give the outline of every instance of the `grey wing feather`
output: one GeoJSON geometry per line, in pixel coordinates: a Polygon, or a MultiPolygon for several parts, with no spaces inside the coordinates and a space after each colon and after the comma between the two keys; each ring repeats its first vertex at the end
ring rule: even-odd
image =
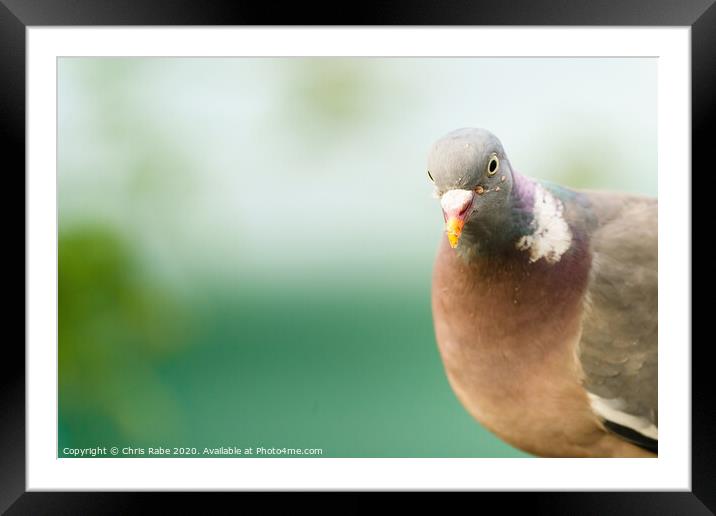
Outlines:
{"type": "Polygon", "coordinates": [[[587,293],[582,335],[577,352],[584,374],[584,384],[587,391],[605,400],[620,412],[645,419],[656,427],[658,423],[657,369],[658,289],[657,267],[658,263],[657,201],[651,198],[591,192],[585,192],[590,199],[592,211],[596,218],[596,225],[591,236],[593,258],[590,282],[587,293]]]}

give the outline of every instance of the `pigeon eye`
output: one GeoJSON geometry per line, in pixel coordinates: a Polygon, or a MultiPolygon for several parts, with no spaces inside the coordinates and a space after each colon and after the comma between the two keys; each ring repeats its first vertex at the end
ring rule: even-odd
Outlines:
{"type": "Polygon", "coordinates": [[[429,170],[427,172],[428,178],[429,176],[430,181],[434,183],[434,179],[431,174],[429,170]]]}
{"type": "Polygon", "coordinates": [[[489,176],[493,176],[497,171],[499,167],[499,160],[496,156],[492,156],[489,161],[488,164],[487,168],[487,172],[489,176]]]}

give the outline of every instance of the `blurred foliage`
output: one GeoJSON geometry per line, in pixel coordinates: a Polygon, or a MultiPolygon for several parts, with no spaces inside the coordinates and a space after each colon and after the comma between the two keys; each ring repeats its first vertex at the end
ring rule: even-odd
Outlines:
{"type": "Polygon", "coordinates": [[[379,83],[364,60],[350,59],[320,58],[322,59],[302,59],[289,65],[283,87],[284,98],[277,116],[285,118],[286,122],[296,127],[298,135],[303,137],[305,141],[316,143],[317,139],[335,140],[355,133],[363,123],[369,123],[376,114],[376,102],[379,97],[379,83]]]}
{"type": "Polygon", "coordinates": [[[317,59],[302,63],[294,69],[292,81],[287,83],[294,108],[306,110],[306,115],[312,118],[323,118],[337,124],[344,124],[346,119],[353,121],[363,116],[367,117],[372,97],[373,99],[370,76],[358,60],[330,59],[317,59]]]}
{"type": "Polygon", "coordinates": [[[189,326],[183,307],[164,289],[148,278],[125,241],[109,227],[94,225],[74,228],[60,232],[58,258],[58,309],[60,413],[69,420],[88,411],[109,420],[125,438],[145,437],[157,431],[165,432],[172,427],[166,424],[179,416],[172,395],[157,379],[153,372],[154,364],[181,350],[186,342],[189,326]]]}

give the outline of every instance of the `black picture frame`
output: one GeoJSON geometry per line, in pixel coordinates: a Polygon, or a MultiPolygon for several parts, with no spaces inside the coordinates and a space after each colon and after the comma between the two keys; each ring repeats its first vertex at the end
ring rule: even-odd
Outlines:
{"type": "MultiPolygon", "coordinates": [[[[430,25],[691,26],[692,64],[692,170],[710,171],[707,161],[711,151],[716,95],[716,0],[546,0],[490,2],[484,0],[441,2],[434,1],[368,2],[307,5],[301,2],[278,7],[275,3],[171,0],[0,0],[0,126],[5,168],[6,201],[25,192],[25,31],[28,26],[145,25],[430,25]],[[17,187],[8,185],[10,178],[20,183],[17,187]]],[[[692,347],[692,490],[688,492],[475,493],[501,505],[501,511],[528,506],[530,511],[554,514],[713,514],[716,510],[716,426],[713,415],[714,383],[707,355],[708,340],[692,347]]],[[[161,496],[161,504],[177,500],[188,510],[187,497],[133,493],[94,493],[25,492],[25,350],[19,339],[5,339],[3,351],[0,398],[0,509],[8,514],[61,514],[129,513],[142,508],[151,496],[161,496]]],[[[6,241],[6,256],[25,267],[26,252],[19,253],[6,241]]],[[[21,305],[7,290],[5,296],[13,310],[21,305]]],[[[7,224],[18,218],[5,202],[7,224]]],[[[6,268],[8,279],[20,276],[6,268]]]]}

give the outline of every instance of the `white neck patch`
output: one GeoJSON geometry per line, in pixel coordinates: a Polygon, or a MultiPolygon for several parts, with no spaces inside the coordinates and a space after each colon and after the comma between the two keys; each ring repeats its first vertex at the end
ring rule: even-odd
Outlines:
{"type": "Polygon", "coordinates": [[[532,234],[523,236],[516,242],[516,249],[529,251],[531,263],[543,258],[549,263],[557,263],[561,257],[570,247],[572,239],[572,235],[569,227],[563,216],[564,207],[562,202],[539,184],[535,184],[533,214],[534,218],[530,225],[533,229],[532,234]]]}

